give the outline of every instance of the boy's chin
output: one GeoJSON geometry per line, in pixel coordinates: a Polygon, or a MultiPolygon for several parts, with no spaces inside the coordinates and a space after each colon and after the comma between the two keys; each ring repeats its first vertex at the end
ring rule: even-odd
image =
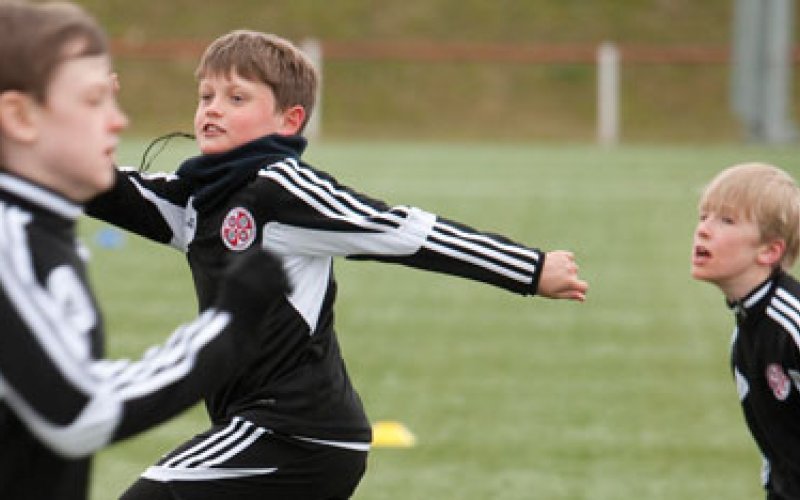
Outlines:
{"type": "Polygon", "coordinates": [[[692,278],[698,281],[702,281],[714,283],[712,279],[703,269],[692,266],[691,269],[690,274],[692,278]]]}
{"type": "Polygon", "coordinates": [[[220,145],[214,144],[206,144],[200,143],[199,148],[202,154],[217,154],[222,153],[228,150],[228,148],[221,147],[220,145]]]}
{"type": "Polygon", "coordinates": [[[197,135],[197,144],[200,150],[204,154],[217,154],[226,152],[233,148],[228,141],[217,138],[208,138],[197,135]]]}

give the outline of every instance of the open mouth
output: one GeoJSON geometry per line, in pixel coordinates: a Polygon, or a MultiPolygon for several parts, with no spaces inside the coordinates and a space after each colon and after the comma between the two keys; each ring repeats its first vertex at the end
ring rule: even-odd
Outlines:
{"type": "Polygon", "coordinates": [[[202,129],[203,133],[210,134],[217,134],[224,133],[224,129],[214,124],[209,123],[204,125],[202,129]]]}
{"type": "Polygon", "coordinates": [[[705,247],[699,246],[695,246],[694,251],[694,256],[697,257],[702,258],[706,258],[711,257],[711,252],[707,249],[705,247]]]}

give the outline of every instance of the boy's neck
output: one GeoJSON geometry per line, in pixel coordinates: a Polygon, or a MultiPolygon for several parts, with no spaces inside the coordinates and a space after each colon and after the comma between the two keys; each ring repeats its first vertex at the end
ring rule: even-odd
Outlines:
{"type": "Polygon", "coordinates": [[[43,165],[37,155],[28,154],[24,151],[19,154],[6,154],[2,166],[3,170],[20,178],[54,192],[75,203],[81,204],[96,193],[82,186],[71,182],[58,171],[43,165]]]}
{"type": "Polygon", "coordinates": [[[775,268],[758,266],[752,269],[748,272],[727,283],[719,283],[718,285],[724,294],[728,302],[733,303],[740,301],[747,296],[760,285],[770,278],[771,275],[775,272],[775,268]]]}

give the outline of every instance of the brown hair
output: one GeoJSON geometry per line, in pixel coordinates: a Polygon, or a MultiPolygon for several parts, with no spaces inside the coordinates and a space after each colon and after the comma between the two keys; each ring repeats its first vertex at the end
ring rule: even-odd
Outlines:
{"type": "Polygon", "coordinates": [[[29,93],[40,102],[46,102],[47,88],[57,68],[65,59],[106,54],[109,50],[105,34],[93,18],[77,5],[60,2],[34,5],[13,1],[0,1],[0,93],[11,90],[29,93]]]}
{"type": "Polygon", "coordinates": [[[783,269],[788,269],[794,264],[800,251],[800,189],[794,179],[786,172],[772,165],[761,163],[743,163],[728,168],[719,173],[706,187],[699,204],[700,211],[710,211],[740,215],[751,221],[755,222],[759,229],[762,242],[766,242],[781,239],[785,242],[786,248],[780,264],[783,269]]]}
{"type": "Polygon", "coordinates": [[[246,79],[263,83],[271,89],[275,97],[277,110],[284,111],[295,105],[303,106],[306,114],[300,132],[304,129],[313,111],[315,103],[318,81],[317,71],[302,51],[287,40],[276,35],[246,30],[236,30],[220,37],[209,45],[202,57],[194,75],[199,79],[208,76],[228,75],[233,72],[246,79]]]}

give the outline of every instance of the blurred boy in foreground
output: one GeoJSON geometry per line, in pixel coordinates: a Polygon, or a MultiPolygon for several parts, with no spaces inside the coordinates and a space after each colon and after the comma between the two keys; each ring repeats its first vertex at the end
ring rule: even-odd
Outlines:
{"type": "Polygon", "coordinates": [[[84,253],[76,238],[76,226],[84,202],[112,185],[114,178],[114,156],[119,134],[128,121],[117,105],[109,78],[110,62],[104,33],[84,11],[71,4],[32,5],[6,1],[0,3],[0,325],[0,499],[19,500],[77,500],[86,499],[92,453],[106,445],[149,428],[184,410],[221,384],[239,363],[246,363],[254,342],[247,327],[260,322],[266,311],[261,305],[270,296],[286,293],[286,282],[279,263],[261,250],[247,255],[222,280],[220,293],[195,321],[182,326],[161,346],[151,349],[141,361],[102,360],[104,331],[101,313],[88,283],[84,253]]]}

